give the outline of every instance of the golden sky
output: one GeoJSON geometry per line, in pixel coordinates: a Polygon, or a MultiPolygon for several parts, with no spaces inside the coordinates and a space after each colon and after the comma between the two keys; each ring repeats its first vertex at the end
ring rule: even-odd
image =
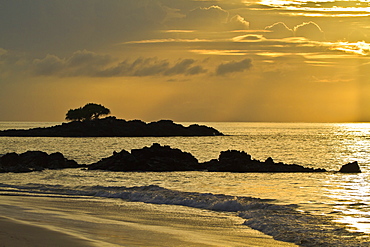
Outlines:
{"type": "Polygon", "coordinates": [[[68,109],[80,107],[89,102],[101,104],[109,108],[114,116],[126,119],[141,119],[145,121],[164,119],[193,122],[202,121],[337,122],[370,121],[370,1],[332,1],[216,0],[72,0],[0,1],[0,121],[63,121],[68,109]]]}

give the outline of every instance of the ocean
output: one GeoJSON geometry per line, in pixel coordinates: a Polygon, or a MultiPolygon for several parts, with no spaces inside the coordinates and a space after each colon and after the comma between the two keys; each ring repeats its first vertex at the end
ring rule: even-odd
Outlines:
{"type": "MultiPolygon", "coordinates": [[[[0,155],[12,152],[21,153],[30,150],[40,150],[48,153],[59,152],[81,164],[90,164],[124,149],[128,151],[157,143],[191,153],[201,162],[216,159],[221,151],[232,150],[247,151],[254,159],[265,160],[270,156],[274,161],[330,170],[326,173],[246,173],[182,172],[122,172],[90,171],[78,169],[54,170],[22,174],[0,174],[0,195],[4,195],[37,197],[41,195],[56,196],[78,196],[90,202],[98,200],[102,202],[121,201],[151,205],[170,205],[179,209],[184,207],[201,209],[214,214],[227,214],[240,219],[241,224],[268,234],[279,240],[295,243],[302,246],[370,246],[370,224],[370,123],[275,123],[209,122],[202,124],[213,127],[224,133],[226,136],[199,137],[101,138],[0,137],[0,155]],[[357,174],[343,174],[337,173],[341,166],[357,160],[363,173],[357,174]]],[[[8,129],[42,127],[55,125],[60,123],[40,123],[0,122],[0,129],[8,129]]],[[[180,123],[186,125],[194,123],[180,123]]]]}

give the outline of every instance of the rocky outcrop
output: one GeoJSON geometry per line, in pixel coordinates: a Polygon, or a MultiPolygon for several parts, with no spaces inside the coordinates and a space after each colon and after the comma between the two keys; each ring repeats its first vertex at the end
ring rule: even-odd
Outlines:
{"type": "Polygon", "coordinates": [[[220,153],[219,158],[201,164],[202,168],[209,171],[220,172],[326,172],[326,169],[319,169],[309,168],[294,164],[285,164],[281,162],[275,163],[271,157],[264,161],[255,160],[251,158],[251,156],[243,151],[229,150],[220,153]]]}
{"type": "MultiPolygon", "coordinates": [[[[45,169],[53,169],[76,168],[83,167],[89,170],[126,171],[153,171],[157,172],[170,171],[199,171],[222,172],[268,172],[272,173],[281,172],[328,172],[324,169],[316,169],[294,164],[287,164],[280,162],[275,162],[271,157],[263,161],[252,159],[251,155],[243,151],[230,150],[221,152],[218,159],[214,159],[206,162],[200,163],[192,154],[155,143],[150,147],[145,147],[141,149],[134,149],[130,152],[123,150],[120,152],[114,152],[112,156],[104,158],[97,162],[90,165],[79,165],[75,161],[66,159],[61,153],[53,153],[49,155],[47,153],[39,151],[29,151],[21,154],[13,153],[6,154],[0,158],[0,172],[22,172],[41,171],[45,169]]],[[[344,165],[339,172],[348,173],[359,173],[361,171],[357,162],[344,165]]]]}
{"type": "Polygon", "coordinates": [[[193,157],[190,153],[183,152],[178,149],[173,149],[168,146],[162,146],[156,143],[149,148],[145,147],[142,149],[135,149],[130,152],[124,150],[89,166],[88,167],[89,171],[98,169],[102,170],[119,171],[195,171],[200,170],[216,172],[325,172],[325,169],[318,169],[308,168],[298,165],[292,165],[281,163],[275,163],[270,157],[265,161],[253,160],[250,155],[242,151],[238,151],[232,150],[221,152],[219,158],[203,163],[198,163],[197,159],[193,157]]]}
{"type": "Polygon", "coordinates": [[[187,127],[177,124],[170,120],[162,120],[155,122],[148,123],[138,120],[127,121],[113,117],[106,117],[108,118],[86,121],[82,122],[76,121],[45,128],[37,128],[26,130],[6,130],[0,131],[0,136],[11,136],[34,137],[155,137],[178,136],[219,136],[224,134],[211,127],[196,125],[191,125],[187,127]]]}
{"type": "Polygon", "coordinates": [[[76,161],[66,159],[60,152],[50,154],[40,151],[28,151],[22,154],[12,153],[8,153],[1,157],[0,158],[0,172],[24,172],[41,171],[45,169],[54,169],[75,168],[82,167],[75,162],[76,161]]]}
{"type": "Polygon", "coordinates": [[[98,162],[88,166],[88,170],[97,170],[124,171],[187,171],[196,170],[198,165],[198,160],[192,155],[190,153],[184,152],[178,149],[173,149],[168,146],[162,146],[156,143],[155,143],[150,147],[145,147],[142,149],[133,149],[130,154],[128,151],[124,150],[118,153],[115,152],[112,156],[103,159],[98,162]]]}
{"type": "Polygon", "coordinates": [[[343,165],[339,171],[339,172],[344,173],[361,173],[361,171],[357,161],[343,165]]]}

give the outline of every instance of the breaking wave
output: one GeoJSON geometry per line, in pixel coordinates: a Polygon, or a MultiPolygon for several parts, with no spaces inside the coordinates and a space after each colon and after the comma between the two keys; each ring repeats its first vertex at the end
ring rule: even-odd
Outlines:
{"type": "Polygon", "coordinates": [[[245,220],[244,224],[252,228],[272,236],[276,239],[297,244],[301,246],[369,246],[369,236],[363,233],[347,231],[346,225],[334,222],[330,217],[321,215],[314,215],[298,211],[296,205],[281,205],[273,204],[274,200],[261,199],[251,197],[233,196],[221,194],[190,192],[184,192],[168,189],[154,185],[135,187],[123,187],[85,186],[71,187],[60,185],[52,185],[30,184],[23,186],[7,185],[0,182],[0,194],[13,193],[18,193],[27,194],[33,196],[39,195],[48,196],[62,195],[73,196],[89,196],[105,198],[117,198],[131,201],[158,204],[179,205],[216,211],[233,212],[245,220]]]}

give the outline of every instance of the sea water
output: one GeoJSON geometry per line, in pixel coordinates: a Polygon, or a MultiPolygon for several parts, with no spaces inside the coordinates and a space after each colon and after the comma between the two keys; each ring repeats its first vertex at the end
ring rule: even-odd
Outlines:
{"type": "MultiPolygon", "coordinates": [[[[55,170],[23,174],[0,174],[0,190],[4,193],[48,194],[93,196],[102,199],[106,198],[160,204],[179,205],[221,212],[232,212],[244,220],[246,225],[282,240],[298,243],[304,246],[368,246],[370,230],[370,157],[368,153],[370,145],[370,123],[343,123],[339,124],[325,123],[198,123],[214,127],[224,133],[225,136],[204,137],[128,138],[80,138],[0,137],[0,155],[10,152],[21,153],[30,150],[38,150],[50,153],[59,152],[81,164],[90,164],[124,149],[128,151],[158,143],[180,149],[192,154],[201,162],[217,158],[220,152],[231,149],[245,151],[255,159],[262,160],[272,157],[274,161],[326,169],[332,172],[324,173],[231,173],[197,172],[123,172],[89,171],[77,169],[55,170]],[[336,173],[342,165],[357,160],[363,172],[359,174],[344,174],[336,173]]],[[[41,127],[54,125],[58,123],[22,123],[0,122],[0,129],[41,127]]]]}

